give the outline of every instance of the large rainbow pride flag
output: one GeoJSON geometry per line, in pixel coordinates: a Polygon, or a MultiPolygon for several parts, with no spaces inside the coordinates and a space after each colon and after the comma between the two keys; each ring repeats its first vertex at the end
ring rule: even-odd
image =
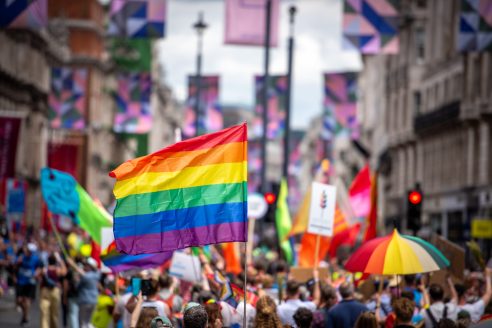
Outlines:
{"type": "Polygon", "coordinates": [[[111,172],[110,176],[117,179],[113,191],[117,201],[114,213],[114,234],[118,251],[128,254],[138,254],[164,252],[194,246],[247,240],[247,130],[246,123],[217,132],[179,142],[149,155],[127,161],[111,172]]]}

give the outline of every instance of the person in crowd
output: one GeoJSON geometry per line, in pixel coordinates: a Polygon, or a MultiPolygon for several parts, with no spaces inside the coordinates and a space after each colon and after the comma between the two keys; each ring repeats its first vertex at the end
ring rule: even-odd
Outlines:
{"type": "Polygon", "coordinates": [[[59,310],[61,302],[61,282],[67,271],[65,264],[58,253],[54,252],[47,257],[47,266],[42,268],[41,277],[40,302],[41,322],[41,328],[57,328],[59,320],[59,310]]]}
{"type": "Polygon", "coordinates": [[[183,305],[183,298],[179,295],[174,294],[174,282],[173,277],[167,274],[163,274],[159,276],[159,284],[160,288],[159,295],[160,299],[164,301],[168,306],[172,312],[176,312],[176,313],[180,311],[183,305]]]}
{"type": "Polygon", "coordinates": [[[17,305],[20,306],[22,314],[21,322],[21,326],[27,325],[29,322],[29,315],[31,303],[35,298],[36,292],[36,287],[37,280],[40,275],[42,267],[42,263],[38,256],[36,243],[29,243],[20,250],[17,258],[16,267],[17,276],[16,277],[17,281],[16,286],[16,295],[17,305]]]}
{"type": "MultiPolygon", "coordinates": [[[[158,280],[154,277],[150,277],[149,282],[150,287],[148,291],[148,295],[145,296],[142,304],[142,308],[150,307],[157,309],[158,313],[157,315],[162,316],[171,317],[171,311],[168,305],[163,301],[159,297],[159,285],[158,280]]],[[[131,314],[135,310],[136,298],[132,295],[128,301],[126,307],[126,308],[131,314]]]]}
{"type": "Polygon", "coordinates": [[[113,319],[114,327],[121,327],[126,328],[130,327],[131,313],[126,309],[126,305],[132,296],[132,291],[127,289],[129,284],[129,280],[123,280],[123,284],[116,286],[119,288],[119,292],[120,296],[116,298],[115,302],[115,306],[113,312],[113,319]],[[120,320],[121,322],[121,326],[119,326],[120,320]]]}
{"type": "Polygon", "coordinates": [[[170,318],[158,316],[154,318],[153,318],[150,325],[150,328],[173,328],[173,325],[169,319],[170,318]]]}
{"type": "Polygon", "coordinates": [[[74,269],[70,270],[67,270],[67,273],[63,280],[62,286],[63,286],[62,302],[66,307],[67,311],[67,315],[68,327],[73,328],[77,328],[79,325],[79,320],[78,293],[77,284],[78,286],[79,277],[78,273],[74,269]]]}
{"type": "Polygon", "coordinates": [[[313,312],[305,307],[301,307],[296,310],[296,311],[293,316],[294,321],[296,325],[296,327],[301,328],[311,328],[311,324],[313,320],[313,312]]]}
{"type": "Polygon", "coordinates": [[[492,295],[492,269],[486,267],[484,274],[486,288],[484,293],[480,299],[472,303],[467,302],[470,295],[470,289],[468,289],[462,284],[458,284],[454,285],[456,292],[458,296],[458,308],[466,311],[470,314],[472,322],[478,322],[483,314],[486,306],[490,302],[492,295]]]}
{"type": "MultiPolygon", "coordinates": [[[[414,312],[412,318],[412,322],[413,324],[417,324],[423,320],[423,317],[417,307],[414,300],[415,294],[410,290],[406,290],[401,292],[401,298],[407,299],[413,303],[414,303],[414,312]]],[[[387,316],[385,321],[384,322],[385,328],[392,328],[395,326],[396,318],[396,314],[394,310],[392,308],[392,310],[387,316]]],[[[392,303],[393,303],[400,299],[400,298],[394,297],[392,301],[392,303]]],[[[379,313],[377,313],[378,317],[379,313]]],[[[394,304],[391,305],[394,306],[394,304]]]]}
{"type": "Polygon", "coordinates": [[[320,299],[319,274],[317,270],[314,270],[313,273],[314,278],[314,282],[313,301],[302,301],[300,298],[301,294],[300,289],[301,286],[300,283],[294,280],[287,281],[286,292],[286,301],[279,306],[278,307],[278,313],[282,324],[294,326],[295,324],[293,317],[294,313],[301,307],[305,307],[311,311],[315,311],[320,299]]]}
{"type": "Polygon", "coordinates": [[[343,300],[329,310],[328,314],[327,327],[336,328],[352,328],[360,314],[367,311],[367,309],[363,304],[359,302],[354,299],[354,285],[348,282],[343,282],[339,287],[339,292],[343,300]]]}
{"type": "Polygon", "coordinates": [[[437,328],[457,328],[457,324],[452,320],[448,318],[442,318],[437,325],[437,328]]]}
{"type": "Polygon", "coordinates": [[[91,323],[94,328],[108,328],[112,320],[112,314],[115,306],[115,302],[113,297],[111,291],[100,286],[100,290],[96,305],[92,315],[91,323]]]}
{"type": "Polygon", "coordinates": [[[471,324],[472,322],[470,314],[465,310],[460,310],[457,315],[457,324],[458,328],[468,328],[471,324]]]}
{"type": "Polygon", "coordinates": [[[265,295],[259,298],[256,304],[256,315],[254,321],[254,328],[281,328],[282,324],[278,316],[277,311],[277,307],[274,301],[271,297],[265,295]]]}
{"type": "Polygon", "coordinates": [[[207,328],[222,328],[223,326],[222,322],[221,307],[215,300],[211,299],[211,300],[207,301],[205,305],[204,306],[207,313],[208,319],[208,324],[207,328]]]}
{"type": "Polygon", "coordinates": [[[413,299],[417,308],[419,309],[422,308],[424,300],[423,295],[420,288],[418,284],[419,280],[416,275],[403,275],[405,284],[403,288],[403,291],[412,292],[414,295],[413,299]]]}
{"type": "Polygon", "coordinates": [[[336,304],[338,300],[336,290],[332,286],[327,284],[323,284],[320,289],[321,293],[320,304],[317,310],[313,313],[313,317],[312,328],[324,328],[326,324],[327,319],[329,310],[336,304]]]}
{"type": "Polygon", "coordinates": [[[366,311],[361,313],[360,314],[356,320],[354,326],[352,327],[357,328],[378,328],[378,323],[375,315],[371,312],[366,311]]]}
{"type": "Polygon", "coordinates": [[[394,328],[413,328],[412,320],[414,313],[416,307],[414,302],[407,298],[398,298],[393,304],[393,308],[395,315],[395,323],[394,328]]]}
{"type": "Polygon", "coordinates": [[[208,322],[208,316],[206,311],[204,307],[197,303],[190,302],[185,308],[183,316],[183,320],[184,328],[207,328],[208,322]]]}
{"type": "Polygon", "coordinates": [[[101,276],[98,270],[98,263],[92,258],[90,257],[85,260],[83,268],[80,268],[71,258],[67,258],[67,263],[81,276],[77,288],[77,301],[79,309],[79,322],[80,328],[89,328],[91,324],[92,313],[96,305],[99,292],[99,283],[101,276]]]}
{"type": "MultiPolygon", "coordinates": [[[[456,320],[457,316],[458,309],[457,305],[457,297],[456,293],[453,293],[453,297],[451,301],[445,304],[443,301],[444,297],[444,293],[443,289],[440,285],[436,284],[431,284],[429,287],[429,291],[430,305],[427,309],[423,309],[421,313],[424,318],[425,328],[436,328],[439,321],[443,319],[447,319],[456,320]]],[[[453,281],[448,277],[448,283],[450,287],[451,291],[454,291],[453,281]]]]}

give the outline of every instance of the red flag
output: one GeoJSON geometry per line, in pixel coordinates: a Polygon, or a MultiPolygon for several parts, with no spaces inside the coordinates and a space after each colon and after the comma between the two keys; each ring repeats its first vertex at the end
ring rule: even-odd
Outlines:
{"type": "Polygon", "coordinates": [[[363,239],[363,242],[365,242],[376,237],[377,233],[376,234],[377,220],[377,181],[378,177],[376,172],[372,178],[371,189],[371,205],[369,214],[366,220],[366,228],[363,239]]]}
{"type": "Polygon", "coordinates": [[[349,200],[356,217],[367,217],[370,211],[371,203],[371,179],[370,174],[369,165],[366,164],[357,175],[354,179],[349,189],[349,200]]]}

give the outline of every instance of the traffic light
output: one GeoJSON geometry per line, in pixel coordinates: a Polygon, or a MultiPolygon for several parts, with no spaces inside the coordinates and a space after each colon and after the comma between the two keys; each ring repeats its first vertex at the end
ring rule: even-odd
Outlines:
{"type": "Polygon", "coordinates": [[[415,233],[420,230],[421,226],[421,215],[423,199],[423,194],[419,184],[416,184],[415,188],[409,191],[407,195],[407,227],[415,233]]]}
{"type": "Polygon", "coordinates": [[[268,205],[271,205],[275,203],[276,199],[276,195],[273,193],[269,192],[264,194],[265,201],[266,201],[268,205]]]}
{"type": "Polygon", "coordinates": [[[268,192],[264,193],[264,198],[268,205],[268,209],[266,214],[265,217],[265,222],[275,222],[276,206],[278,194],[280,187],[278,183],[272,183],[271,182],[270,187],[271,192],[268,192]]]}

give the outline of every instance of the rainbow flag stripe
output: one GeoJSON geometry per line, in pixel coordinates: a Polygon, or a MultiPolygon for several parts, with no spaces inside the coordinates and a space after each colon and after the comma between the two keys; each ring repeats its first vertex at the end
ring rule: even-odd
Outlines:
{"type": "Polygon", "coordinates": [[[110,176],[117,179],[113,190],[117,203],[114,213],[114,232],[117,248],[122,253],[134,255],[138,254],[164,252],[195,246],[236,241],[246,241],[247,237],[247,130],[246,123],[217,132],[190,139],[172,145],[152,154],[127,161],[111,172],[110,176]]]}

